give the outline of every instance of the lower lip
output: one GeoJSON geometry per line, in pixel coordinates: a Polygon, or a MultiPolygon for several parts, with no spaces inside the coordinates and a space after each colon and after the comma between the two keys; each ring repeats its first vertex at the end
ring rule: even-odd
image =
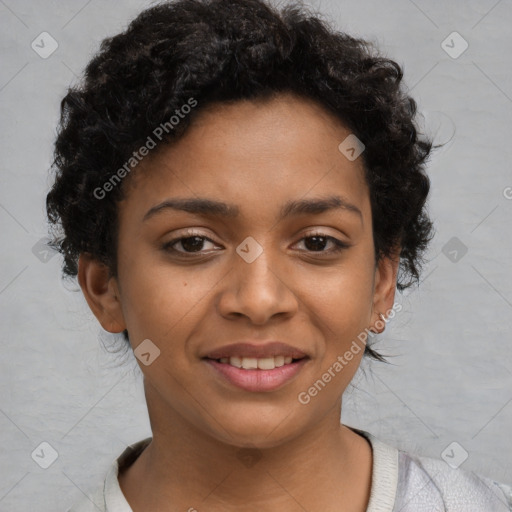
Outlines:
{"type": "Polygon", "coordinates": [[[238,368],[226,363],[221,363],[212,359],[205,359],[205,361],[217,371],[221,375],[234,385],[247,391],[256,392],[272,391],[277,389],[289,381],[302,369],[308,358],[304,358],[294,362],[270,370],[250,369],[249,370],[238,368]]]}

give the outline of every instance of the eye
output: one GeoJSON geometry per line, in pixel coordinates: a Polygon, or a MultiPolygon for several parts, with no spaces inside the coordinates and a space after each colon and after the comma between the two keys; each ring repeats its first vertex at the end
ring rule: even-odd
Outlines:
{"type": "MultiPolygon", "coordinates": [[[[212,249],[205,248],[204,244],[208,242],[216,247],[214,242],[209,238],[201,234],[190,231],[183,236],[177,237],[166,243],[162,248],[166,251],[181,254],[200,254],[212,249]]],[[[332,236],[320,232],[316,232],[300,239],[305,242],[305,251],[310,253],[331,254],[335,254],[350,247],[350,245],[332,236]],[[331,243],[331,249],[325,251],[325,246],[331,243]]]]}
{"type": "Polygon", "coordinates": [[[349,248],[350,245],[336,238],[325,234],[320,232],[311,233],[300,240],[308,241],[310,242],[305,242],[306,250],[308,252],[317,252],[327,254],[338,253],[345,249],[349,248]],[[330,250],[324,250],[325,246],[330,242],[332,245],[330,250]]]}
{"type": "Polygon", "coordinates": [[[166,243],[163,247],[164,250],[171,252],[183,254],[190,254],[197,253],[199,254],[203,252],[205,242],[209,242],[214,245],[214,242],[209,238],[194,232],[187,232],[185,236],[178,237],[166,243]],[[179,247],[181,244],[181,249],[176,249],[175,246],[179,247]]]}

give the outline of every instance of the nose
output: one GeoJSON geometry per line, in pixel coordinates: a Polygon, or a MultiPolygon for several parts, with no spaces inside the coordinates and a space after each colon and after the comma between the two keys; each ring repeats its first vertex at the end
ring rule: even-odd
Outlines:
{"type": "Polygon", "coordinates": [[[243,316],[249,319],[253,324],[262,325],[270,321],[274,316],[287,317],[293,316],[298,308],[298,301],[290,286],[290,273],[287,277],[284,262],[278,263],[279,254],[271,258],[270,251],[265,250],[253,261],[249,263],[235,253],[233,267],[226,277],[226,283],[218,302],[219,313],[226,318],[231,318],[243,316]]]}

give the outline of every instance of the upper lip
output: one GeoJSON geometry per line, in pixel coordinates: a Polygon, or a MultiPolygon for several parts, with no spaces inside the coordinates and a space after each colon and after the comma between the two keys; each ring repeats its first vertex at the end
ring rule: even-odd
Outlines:
{"type": "Polygon", "coordinates": [[[253,342],[245,341],[222,346],[209,352],[202,357],[213,359],[217,359],[233,357],[242,357],[265,358],[276,356],[292,357],[294,359],[300,359],[308,356],[304,352],[285,343],[276,341],[262,342],[253,342]]]}

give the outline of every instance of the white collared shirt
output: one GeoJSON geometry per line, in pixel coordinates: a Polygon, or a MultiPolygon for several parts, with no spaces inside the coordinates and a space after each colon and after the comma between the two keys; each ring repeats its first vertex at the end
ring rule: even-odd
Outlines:
{"type": "MultiPolygon", "coordinates": [[[[388,445],[366,431],[348,427],[369,440],[373,453],[372,479],[370,499],[366,512],[512,512],[512,487],[463,469],[453,469],[444,460],[426,457],[415,456],[388,445]]],[[[119,468],[131,465],[153,438],[149,437],[127,447],[120,456],[113,461],[102,485],[93,496],[84,499],[75,506],[71,507],[67,512],[133,512],[120,487],[118,479],[119,468]]]]}

